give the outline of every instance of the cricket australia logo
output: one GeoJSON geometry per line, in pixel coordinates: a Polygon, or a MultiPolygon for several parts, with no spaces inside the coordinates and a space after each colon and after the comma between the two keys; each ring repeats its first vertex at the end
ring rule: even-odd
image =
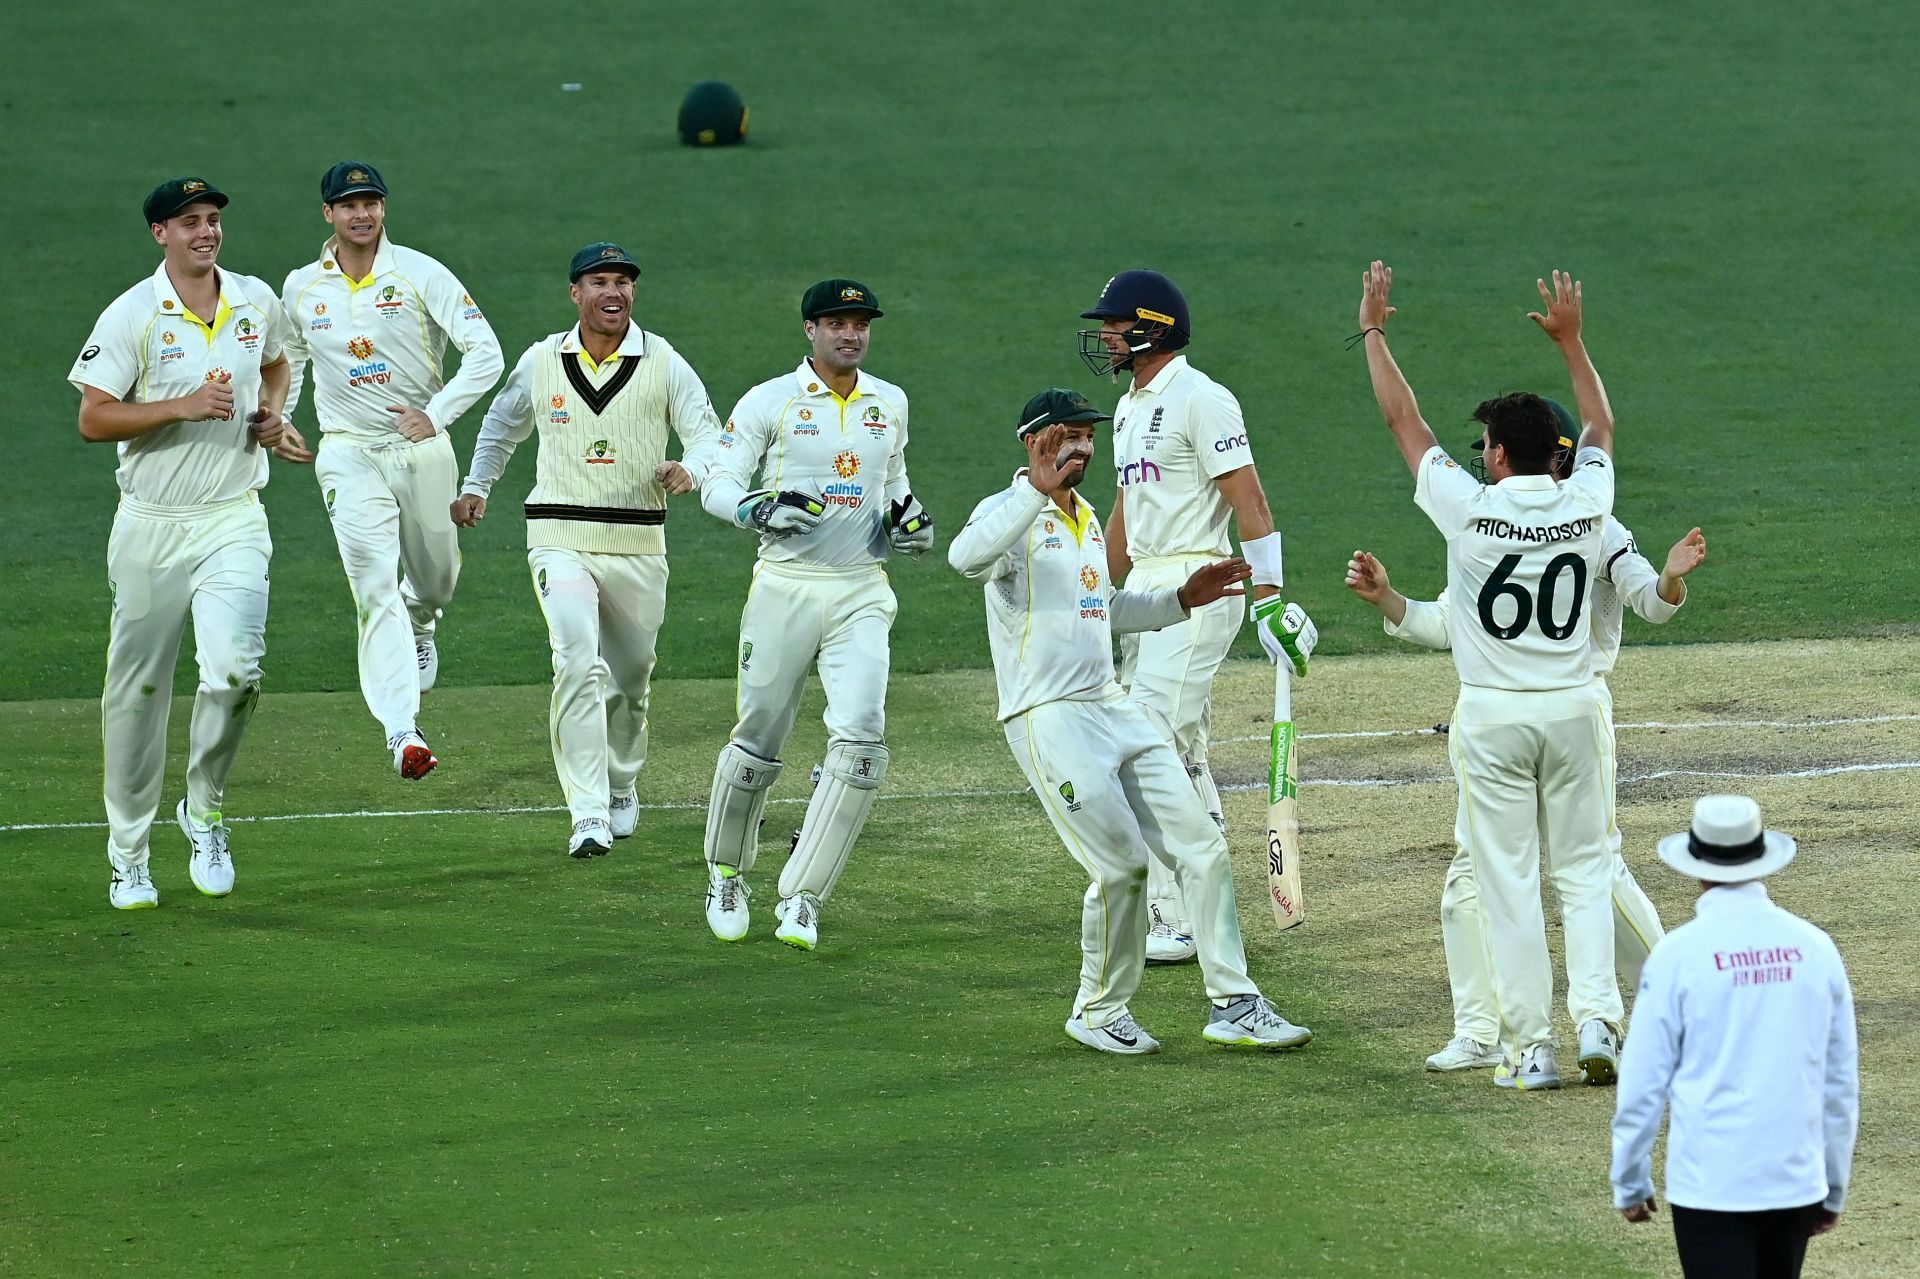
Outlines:
{"type": "Polygon", "coordinates": [[[748,670],[754,647],[752,641],[742,641],[740,648],[739,669],[744,672],[748,670]]]}
{"type": "Polygon", "coordinates": [[[1061,783],[1057,789],[1061,797],[1065,801],[1067,812],[1076,813],[1082,808],[1082,804],[1076,800],[1074,787],[1071,781],[1066,781],[1061,783]]]}
{"type": "Polygon", "coordinates": [[[549,597],[548,575],[546,570],[543,568],[537,571],[535,579],[538,592],[542,598],[549,597]]]}
{"type": "Polygon", "coordinates": [[[328,488],[324,494],[325,509],[330,517],[335,513],[337,495],[337,488],[328,488]]]}
{"type": "Polygon", "coordinates": [[[616,450],[607,439],[600,439],[595,441],[589,446],[585,460],[589,464],[613,464],[616,460],[615,454],[616,450]]]}
{"type": "Polygon", "coordinates": [[[399,316],[404,308],[404,298],[392,284],[382,288],[374,305],[377,313],[385,317],[399,316]]]}
{"type": "Polygon", "coordinates": [[[249,349],[261,339],[261,335],[253,321],[247,318],[242,318],[236,322],[235,330],[237,337],[241,344],[249,349]]]}

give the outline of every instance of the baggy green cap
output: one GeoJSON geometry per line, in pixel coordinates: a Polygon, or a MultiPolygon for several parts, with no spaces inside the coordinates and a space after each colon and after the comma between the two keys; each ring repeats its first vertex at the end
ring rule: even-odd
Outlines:
{"type": "Polygon", "coordinates": [[[857,281],[841,277],[818,282],[806,290],[801,301],[801,312],[803,319],[811,321],[824,314],[848,311],[864,311],[877,318],[883,315],[871,290],[857,281]]]}
{"type": "Polygon", "coordinates": [[[181,177],[162,183],[146,196],[142,210],[148,225],[164,222],[192,204],[202,202],[212,203],[216,208],[225,208],[230,198],[202,177],[181,177]]]}
{"type": "Polygon", "coordinates": [[[1071,389],[1055,387],[1043,390],[1028,400],[1021,413],[1017,434],[1022,439],[1055,423],[1080,423],[1111,420],[1111,414],[1102,412],[1083,395],[1071,389]]]}
{"type": "Polygon", "coordinates": [[[569,276],[570,282],[577,281],[581,275],[594,271],[605,270],[619,270],[630,274],[636,280],[641,273],[637,262],[620,246],[611,242],[597,242],[581,248],[572,258],[569,276]]]}

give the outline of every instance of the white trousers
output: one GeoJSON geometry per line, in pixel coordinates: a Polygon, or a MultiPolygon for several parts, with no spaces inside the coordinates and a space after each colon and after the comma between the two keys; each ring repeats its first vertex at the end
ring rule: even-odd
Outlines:
{"type": "Polygon", "coordinates": [[[1226,839],[1205,809],[1159,726],[1130,698],[1117,695],[1102,701],[1057,701],[1043,704],[1003,724],[1011,751],[1067,849],[1090,877],[1083,904],[1081,982],[1073,1011],[1085,1013],[1089,1026],[1105,1025],[1127,1007],[1144,971],[1147,918],[1144,886],[1151,859],[1166,858],[1191,909],[1198,958],[1209,997],[1216,1002],[1258,991],[1248,975],[1226,839]]]}
{"type": "Polygon", "coordinates": [[[604,554],[538,546],[527,553],[536,594],[548,626],[554,683],[550,705],[550,739],[556,771],[573,821],[609,818],[609,797],[632,789],[647,757],[649,688],[656,657],[656,639],[664,618],[668,570],[665,556],[604,554]]]}
{"type": "Polygon", "coordinates": [[[452,598],[460,567],[457,531],[448,510],[458,491],[458,466],[450,436],[445,432],[415,444],[396,437],[394,443],[369,447],[330,433],[321,440],[314,465],[356,606],[360,687],[367,705],[389,738],[416,728],[420,697],[416,644],[432,636],[438,618],[452,598]]]}
{"type": "Polygon", "coordinates": [[[172,683],[184,626],[191,615],[199,677],[190,726],[187,795],[190,811],[200,816],[223,809],[225,784],[258,697],[268,604],[271,545],[267,517],[254,493],[236,501],[195,508],[150,507],[123,498],[111,529],[107,559],[113,599],[102,712],[105,806],[109,825],[108,857],[114,867],[124,871],[148,862],[150,830],[162,797],[172,683]]]}
{"type": "Polygon", "coordinates": [[[885,572],[877,564],[869,568],[817,570],[763,561],[757,563],[742,618],[737,683],[737,721],[730,740],[763,759],[778,759],[794,726],[808,673],[816,667],[826,697],[825,724],[830,742],[884,743],[885,705],[890,659],[890,629],[898,609],[885,572]]]}
{"type": "Polygon", "coordinates": [[[1462,685],[1449,736],[1472,875],[1479,895],[1484,940],[1502,1032],[1499,1040],[1511,1057],[1552,1039],[1553,975],[1546,940],[1540,878],[1542,840],[1549,850],[1548,869],[1563,919],[1569,1008],[1576,1023],[1597,1018],[1619,1026],[1624,1012],[1614,973],[1611,830],[1613,745],[1603,687],[1597,682],[1578,689],[1520,693],[1462,685]]]}
{"type": "MultiPolygon", "coordinates": [[[[1499,1018],[1472,861],[1465,842],[1465,813],[1463,805],[1456,812],[1456,853],[1446,873],[1441,905],[1441,928],[1454,1011],[1454,1034],[1467,1036],[1487,1045],[1497,1042],[1499,1018]]],[[[1611,869],[1610,892],[1613,910],[1615,968],[1621,987],[1636,990],[1644,963],[1654,945],[1665,935],[1658,913],[1624,860],[1622,836],[1615,818],[1615,790],[1617,786],[1617,752],[1609,750],[1608,825],[1611,869]]],[[[1605,702],[1609,742],[1614,742],[1610,691],[1603,680],[1598,683],[1605,702]]],[[[1569,1015],[1579,1024],[1581,1009],[1574,1007],[1569,987],[1569,1015]]]]}
{"type": "MultiPolygon", "coordinates": [[[[1121,680],[1132,698],[1167,724],[1175,751],[1204,805],[1215,820],[1224,824],[1223,812],[1208,760],[1211,685],[1245,619],[1245,596],[1229,596],[1194,611],[1186,622],[1160,630],[1123,637],[1121,680]]],[[[1135,563],[1124,584],[1128,590],[1160,590],[1181,586],[1196,569],[1214,561],[1214,556],[1156,558],[1135,563]]],[[[1148,898],[1177,932],[1193,931],[1172,867],[1156,857],[1149,863],[1148,898]]]]}

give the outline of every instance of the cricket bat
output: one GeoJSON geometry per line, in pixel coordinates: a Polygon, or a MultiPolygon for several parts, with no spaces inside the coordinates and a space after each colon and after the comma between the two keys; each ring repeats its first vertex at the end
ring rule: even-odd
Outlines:
{"type": "Polygon", "coordinates": [[[1305,912],[1300,863],[1300,833],[1297,804],[1297,779],[1296,736],[1291,707],[1291,670],[1284,660],[1275,665],[1275,701],[1269,781],[1268,842],[1269,860],[1269,893],[1277,929],[1284,931],[1304,922],[1305,912]]]}

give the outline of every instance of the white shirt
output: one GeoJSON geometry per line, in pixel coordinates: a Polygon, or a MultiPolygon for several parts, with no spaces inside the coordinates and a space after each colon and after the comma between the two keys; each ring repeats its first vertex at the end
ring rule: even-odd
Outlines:
{"type": "Polygon", "coordinates": [[[290,420],[301,395],[309,362],[313,369],[315,418],[322,431],[367,443],[388,443],[399,437],[391,405],[421,409],[442,433],[498,382],[504,363],[500,345],[484,315],[451,271],[430,256],[391,242],[383,234],[369,275],[362,281],[349,280],[336,261],[337,238],[323,245],[319,259],[290,273],[281,292],[291,331],[287,345],[292,377],[286,412],[290,420]],[[463,353],[459,370],[451,381],[444,381],[443,362],[448,339],[463,353]]]}
{"type": "MultiPolygon", "coordinates": [[[[668,424],[680,439],[688,458],[683,462],[698,485],[704,478],[704,465],[695,455],[711,447],[718,430],[718,421],[703,383],[687,361],[660,336],[643,330],[630,319],[628,331],[612,356],[600,366],[603,370],[621,359],[661,359],[667,362],[668,424]]],[[[486,413],[475,444],[471,469],[462,487],[462,493],[487,497],[506,467],[517,445],[527,439],[536,424],[532,392],[535,363],[554,335],[533,344],[520,358],[486,413]]],[[[578,323],[561,338],[561,353],[584,353],[578,323]]]]}
{"type": "Polygon", "coordinates": [[[1576,688],[1591,682],[1594,668],[1591,634],[1592,585],[1601,568],[1601,524],[1611,512],[1614,494],[1613,464],[1603,449],[1581,449],[1571,478],[1557,483],[1552,475],[1514,475],[1494,484],[1481,484],[1436,444],[1417,467],[1415,501],[1448,541],[1448,592],[1460,606],[1450,610],[1450,646],[1462,684],[1519,691],[1576,688]]]}
{"type": "MultiPolygon", "coordinates": [[[[1663,624],[1673,617],[1685,601],[1684,589],[1681,603],[1670,604],[1658,594],[1659,573],[1637,550],[1630,532],[1610,515],[1603,524],[1603,550],[1606,556],[1594,594],[1591,637],[1595,675],[1605,676],[1618,662],[1624,609],[1629,606],[1637,616],[1650,623],[1663,624]]],[[[1382,618],[1386,634],[1437,650],[1450,647],[1450,602],[1446,589],[1432,602],[1407,599],[1404,617],[1399,625],[1382,618]]]]}
{"type": "Polygon", "coordinates": [[[280,305],[265,281],[221,269],[216,317],[207,325],[185,308],[162,263],[152,276],[127,290],[102,312],[68,377],[75,389],[96,388],[126,403],[151,403],[190,395],[208,380],[228,381],[234,392],[234,418],[229,421],[176,422],[119,443],[116,480],[123,496],[157,506],[186,507],[234,500],[267,484],[267,451],[251,440],[246,419],[261,398],[261,367],[281,360],[286,326],[280,305]]]}
{"type": "Polygon", "coordinates": [[[1106,580],[1106,550],[1097,517],[1084,500],[1074,498],[1074,512],[1067,513],[1030,483],[1023,468],[1008,488],[981,501],[949,549],[949,563],[969,578],[984,583],[990,642],[999,694],[998,717],[1003,721],[1051,701],[1099,700],[1120,694],[1112,658],[1112,635],[1173,625],[1187,619],[1174,588],[1151,592],[1120,590],[1106,580]]]}
{"type": "Polygon", "coordinates": [[[1707,890],[1698,902],[1696,918],[1664,936],[1646,962],[1624,1050],[1613,1129],[1612,1179],[1616,1206],[1626,1208],[1654,1196],[1651,1159],[1662,1111],[1672,1104],[1665,1181],[1668,1201],[1691,1208],[1744,1213],[1822,1203],[1836,1213],[1844,1207],[1858,1122],[1857,1042],[1851,989],[1840,955],[1827,933],[1772,903],[1761,881],[1707,890]]]}
{"type": "Polygon", "coordinates": [[[1122,396],[1114,413],[1114,453],[1118,484],[1123,491],[1124,539],[1132,561],[1168,556],[1226,556],[1230,551],[1232,508],[1213,482],[1220,476],[1254,463],[1239,402],[1228,390],[1176,354],[1145,386],[1135,386],[1122,396]]]}
{"type": "Polygon", "coordinates": [[[811,533],[781,537],[762,535],[759,559],[833,568],[867,566],[887,558],[890,548],[885,526],[892,504],[910,494],[905,458],[908,435],[908,403],[901,388],[860,370],[851,396],[843,401],[804,360],[795,371],[758,384],[742,397],[718,434],[701,500],[707,512],[733,523],[740,504],[756,487],[775,490],[803,489],[824,496],[828,508],[822,523],[811,533]]]}

